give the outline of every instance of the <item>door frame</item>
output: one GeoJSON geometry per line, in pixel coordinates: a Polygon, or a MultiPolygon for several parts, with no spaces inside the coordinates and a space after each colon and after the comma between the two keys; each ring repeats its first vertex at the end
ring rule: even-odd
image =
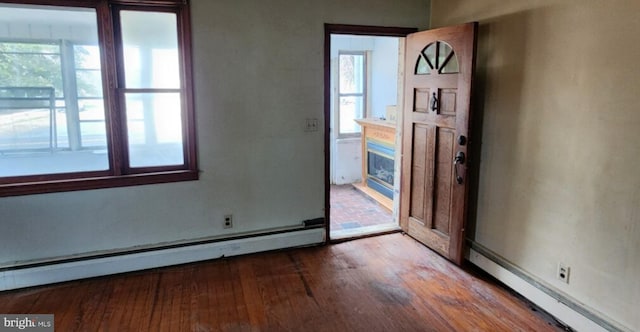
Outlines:
{"type": "Polygon", "coordinates": [[[335,24],[325,23],[324,28],[324,129],[324,151],[325,155],[324,162],[324,181],[325,193],[324,197],[325,203],[325,244],[330,243],[330,170],[331,144],[330,140],[331,112],[331,35],[336,34],[391,37],[406,37],[407,35],[418,31],[418,28],[394,27],[371,26],[357,25],[335,24]]]}

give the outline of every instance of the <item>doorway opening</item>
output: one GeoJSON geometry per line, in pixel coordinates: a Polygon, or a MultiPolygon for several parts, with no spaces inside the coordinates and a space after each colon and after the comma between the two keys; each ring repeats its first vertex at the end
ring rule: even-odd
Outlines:
{"type": "Polygon", "coordinates": [[[326,162],[327,171],[325,175],[328,230],[327,239],[334,240],[356,237],[399,230],[399,191],[400,147],[398,110],[402,110],[402,80],[404,37],[416,29],[331,25],[327,24],[325,28],[325,143],[328,152],[326,162]]]}

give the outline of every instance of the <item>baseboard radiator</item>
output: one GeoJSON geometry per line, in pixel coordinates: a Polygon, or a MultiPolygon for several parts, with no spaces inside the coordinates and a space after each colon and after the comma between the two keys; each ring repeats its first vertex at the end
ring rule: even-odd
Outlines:
{"type": "Polygon", "coordinates": [[[471,241],[470,250],[468,260],[506,285],[552,315],[558,320],[577,331],[611,331],[632,332],[632,330],[619,324],[603,314],[570,297],[559,290],[539,280],[504,258],[478,243],[471,241]]]}
{"type": "Polygon", "coordinates": [[[0,291],[16,289],[107,275],[129,272],[233,256],[266,251],[320,244],[325,242],[325,229],[321,227],[307,229],[300,229],[226,240],[199,241],[193,244],[185,243],[146,250],[141,250],[103,255],[90,256],[77,259],[69,259],[0,269],[0,291]]]}

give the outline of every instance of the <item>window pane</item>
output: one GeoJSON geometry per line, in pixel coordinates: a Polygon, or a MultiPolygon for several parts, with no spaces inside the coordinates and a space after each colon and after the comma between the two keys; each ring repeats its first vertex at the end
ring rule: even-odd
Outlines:
{"type": "Polygon", "coordinates": [[[438,64],[436,62],[436,51],[437,43],[431,43],[423,50],[423,54],[426,58],[431,64],[434,68],[434,69],[438,68],[438,64]]]}
{"type": "Polygon", "coordinates": [[[74,57],[76,69],[95,69],[99,70],[101,68],[100,57],[100,50],[98,46],[94,45],[74,45],[74,57]]]}
{"type": "Polygon", "coordinates": [[[363,118],[364,110],[364,101],[362,96],[351,96],[347,97],[340,97],[340,134],[349,134],[360,133],[362,127],[353,120],[358,119],[363,118]]]}
{"type": "Polygon", "coordinates": [[[458,73],[459,71],[459,67],[456,54],[454,52],[449,60],[441,70],[442,75],[443,74],[450,73],[458,73]]]}
{"type": "Polygon", "coordinates": [[[445,42],[438,42],[439,51],[438,54],[439,55],[438,60],[438,68],[442,68],[444,66],[444,62],[451,52],[453,51],[450,45],[449,45],[445,42]]]}
{"type": "Polygon", "coordinates": [[[74,55],[79,117],[79,128],[81,136],[81,146],[84,148],[107,148],[105,115],[104,102],[102,98],[102,78],[100,56],[100,48],[95,45],[74,45],[74,55]]]}
{"type": "Polygon", "coordinates": [[[177,22],[175,13],[166,13],[131,11],[121,11],[120,13],[124,53],[125,83],[127,88],[180,88],[179,55],[177,33],[177,22]]]}
{"type": "Polygon", "coordinates": [[[419,55],[419,59],[416,68],[416,70],[415,74],[424,74],[429,75],[431,70],[431,69],[424,57],[425,56],[419,55]]]}
{"type": "MultiPolygon", "coordinates": [[[[82,106],[74,97],[94,93],[96,97],[102,95],[102,82],[99,75],[77,75],[75,66],[81,63],[97,63],[99,68],[99,46],[93,46],[93,50],[79,56],[76,44],[98,45],[96,10],[85,8],[19,5],[0,5],[0,21],[6,29],[0,29],[0,97],[0,177],[106,170],[110,167],[103,143],[100,149],[87,148],[82,144],[93,135],[102,142],[106,142],[104,121],[99,124],[100,128],[90,131],[82,130],[80,110],[82,106]]],[[[101,104],[98,110],[104,120],[104,108],[101,104]]]]}
{"type": "Polygon", "coordinates": [[[457,58],[450,45],[445,42],[439,42],[440,51],[439,52],[440,55],[439,62],[440,73],[444,74],[445,73],[455,73],[459,72],[458,61],[457,63],[457,58]],[[447,62],[447,57],[449,59],[447,62]]]}
{"type": "Polygon", "coordinates": [[[104,104],[102,99],[79,99],[79,109],[80,129],[82,140],[82,145],[84,148],[91,147],[107,148],[106,133],[106,128],[104,104]]]}
{"type": "Polygon", "coordinates": [[[32,43],[26,42],[20,43],[0,42],[0,68],[2,68],[2,72],[0,76],[0,86],[5,87],[50,87],[54,88],[54,92],[57,97],[63,97],[62,71],[59,45],[54,45],[39,43],[32,43]]]}
{"type": "Polygon", "coordinates": [[[184,165],[181,112],[181,102],[179,93],[127,93],[125,97],[126,101],[127,126],[128,132],[130,167],[144,167],[178,165],[184,165]]]}
{"type": "Polygon", "coordinates": [[[77,97],[102,97],[102,81],[101,72],[98,68],[98,70],[76,70],[77,92],[77,97]]]}
{"type": "Polygon", "coordinates": [[[339,57],[340,71],[339,75],[340,79],[339,83],[340,87],[340,94],[353,93],[364,93],[365,77],[364,55],[342,54],[339,57]]]}

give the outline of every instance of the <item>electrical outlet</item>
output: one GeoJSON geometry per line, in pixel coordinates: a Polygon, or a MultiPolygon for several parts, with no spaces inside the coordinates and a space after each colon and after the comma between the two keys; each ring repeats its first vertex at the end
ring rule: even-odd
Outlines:
{"type": "Polygon", "coordinates": [[[568,284],[569,282],[570,271],[570,267],[561,262],[559,263],[558,264],[557,273],[556,277],[560,280],[563,281],[568,284]]]}
{"type": "Polygon", "coordinates": [[[232,228],[233,226],[233,216],[230,214],[224,216],[224,221],[223,226],[225,229],[232,228]]]}

